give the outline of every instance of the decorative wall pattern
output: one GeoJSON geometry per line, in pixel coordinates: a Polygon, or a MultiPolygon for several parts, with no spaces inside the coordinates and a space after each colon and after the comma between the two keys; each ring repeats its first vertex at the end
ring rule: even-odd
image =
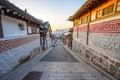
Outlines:
{"type": "Polygon", "coordinates": [[[33,36],[24,37],[13,39],[5,40],[1,40],[0,43],[0,53],[4,51],[6,51],[13,48],[20,46],[35,40],[39,39],[41,37],[39,35],[35,35],[33,36]]]}
{"type": "Polygon", "coordinates": [[[73,27],[73,32],[77,32],[77,27],[73,27]]]}
{"type": "Polygon", "coordinates": [[[117,20],[112,20],[99,23],[95,24],[91,24],[90,26],[90,30],[89,31],[93,33],[120,33],[120,19],[115,19],[117,20]]]}
{"type": "Polygon", "coordinates": [[[82,32],[86,32],[87,28],[87,25],[83,26],[79,26],[79,30],[77,31],[82,32]]]}

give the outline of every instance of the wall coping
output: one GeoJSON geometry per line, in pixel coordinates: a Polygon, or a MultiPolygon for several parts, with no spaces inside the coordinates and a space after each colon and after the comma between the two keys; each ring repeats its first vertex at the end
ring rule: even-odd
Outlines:
{"type": "Polygon", "coordinates": [[[10,37],[0,38],[0,41],[9,40],[11,39],[22,38],[33,36],[36,36],[40,34],[34,34],[32,35],[28,35],[20,36],[16,36],[10,37]]]}

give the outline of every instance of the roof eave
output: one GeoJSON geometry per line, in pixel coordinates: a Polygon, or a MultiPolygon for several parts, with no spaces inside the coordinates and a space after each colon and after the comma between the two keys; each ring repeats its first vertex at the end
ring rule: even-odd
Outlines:
{"type": "Polygon", "coordinates": [[[84,5],[80,7],[80,9],[73,14],[73,15],[68,18],[68,21],[72,21],[76,19],[76,18],[89,11],[101,4],[106,1],[108,0],[88,0],[87,3],[86,1],[84,5]],[[95,4],[97,3],[98,5],[95,4]],[[98,4],[98,3],[99,3],[100,4],[98,4]]]}
{"type": "Polygon", "coordinates": [[[0,5],[1,5],[7,8],[12,10],[13,11],[17,12],[22,15],[26,17],[33,22],[40,25],[43,24],[31,15],[25,12],[19,8],[15,6],[15,5],[8,1],[2,0],[0,0],[0,5]]]}

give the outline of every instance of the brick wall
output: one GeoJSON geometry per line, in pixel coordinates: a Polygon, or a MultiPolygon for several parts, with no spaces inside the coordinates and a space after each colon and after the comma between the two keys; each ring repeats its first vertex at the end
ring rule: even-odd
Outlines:
{"type": "Polygon", "coordinates": [[[16,66],[29,57],[35,54],[39,54],[40,52],[40,42],[39,35],[31,35],[33,36],[28,36],[20,38],[11,39],[5,40],[0,41],[1,42],[1,46],[3,46],[0,48],[4,50],[0,50],[1,51],[0,56],[0,76],[1,76],[7,73],[16,67],[16,66]]]}
{"type": "Polygon", "coordinates": [[[35,40],[38,39],[39,39],[39,35],[34,35],[36,36],[31,36],[20,38],[13,39],[5,40],[1,40],[0,43],[0,53],[4,51],[6,51],[13,48],[20,46],[35,40]]]}

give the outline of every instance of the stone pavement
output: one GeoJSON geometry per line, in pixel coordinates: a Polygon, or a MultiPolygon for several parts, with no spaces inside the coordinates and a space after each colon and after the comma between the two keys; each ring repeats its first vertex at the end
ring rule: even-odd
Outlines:
{"type": "MultiPolygon", "coordinates": [[[[16,72],[13,72],[15,73],[11,76],[4,78],[4,80],[21,80],[30,72],[42,72],[41,77],[39,77],[39,80],[100,80],[98,79],[85,68],[81,63],[77,63],[63,62],[41,62],[37,61],[37,62],[34,63],[34,62],[31,64],[25,65],[24,68],[23,68],[16,72]]],[[[36,76],[35,80],[37,79],[38,80],[36,76]]],[[[31,80],[33,79],[29,79],[27,80],[31,80]]]]}
{"type": "Polygon", "coordinates": [[[25,66],[20,67],[12,72],[5,76],[1,79],[0,80],[26,80],[24,79],[23,79],[28,73],[33,72],[40,72],[42,73],[41,76],[35,77],[34,79],[30,78],[32,79],[26,79],[29,80],[100,80],[98,79],[87,69],[79,62],[41,62],[39,57],[37,57],[35,58],[29,62],[24,65],[25,66]]]}
{"type": "Polygon", "coordinates": [[[40,80],[97,80],[97,78],[93,75],[85,68],[84,67],[84,66],[79,63],[72,63],[66,62],[68,63],[64,62],[40,62],[39,69],[37,65],[37,67],[33,67],[35,68],[31,70],[34,71],[41,72],[43,73],[40,78],[40,80]]]}
{"type": "Polygon", "coordinates": [[[60,44],[58,45],[56,45],[45,57],[41,59],[41,61],[48,62],[78,62],[65,48],[60,44]]]}
{"type": "MultiPolygon", "coordinates": [[[[98,77],[99,76],[98,73],[96,77],[96,72],[94,75],[93,72],[90,70],[94,70],[90,68],[87,68],[85,64],[81,61],[80,62],[76,61],[72,62],[66,61],[68,62],[54,62],[56,61],[48,62],[46,61],[42,62],[41,59],[46,55],[49,54],[49,51],[51,52],[51,50],[49,50],[48,51],[44,53],[44,56],[42,56],[42,57],[38,55],[38,56],[34,58],[30,61],[24,64],[15,70],[6,75],[0,79],[1,80],[108,80],[106,79],[102,76],[98,77]]],[[[50,57],[53,58],[55,57],[50,57]]]]}
{"type": "Polygon", "coordinates": [[[81,62],[82,66],[83,64],[84,66],[85,67],[93,74],[100,80],[118,80],[118,79],[108,73],[101,69],[96,66],[87,60],[83,57],[79,55],[79,54],[67,47],[62,44],[65,49],[76,59],[81,62]]]}

